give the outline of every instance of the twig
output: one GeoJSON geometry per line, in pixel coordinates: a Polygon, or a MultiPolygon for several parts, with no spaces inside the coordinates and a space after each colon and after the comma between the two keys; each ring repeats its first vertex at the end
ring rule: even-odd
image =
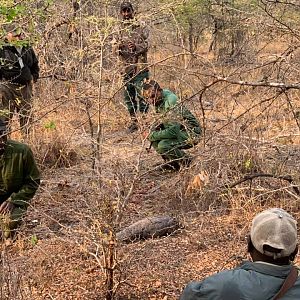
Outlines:
{"type": "MultiPolygon", "coordinates": [[[[291,184],[292,184],[294,180],[293,179],[290,175],[277,175],[265,173],[259,173],[255,174],[250,174],[246,175],[241,179],[237,181],[230,185],[225,186],[228,188],[232,188],[246,181],[251,180],[251,181],[255,178],[261,177],[265,177],[274,178],[287,181],[291,184]]],[[[298,187],[299,186],[292,186],[292,187],[294,191],[297,195],[300,195],[300,191],[298,187]]]]}
{"type": "Polygon", "coordinates": [[[37,79],[41,80],[40,79],[52,78],[62,81],[67,81],[70,79],[64,78],[57,77],[59,76],[55,74],[51,74],[49,75],[42,76],[37,79]]]}
{"type": "Polygon", "coordinates": [[[288,105],[290,108],[292,112],[294,118],[299,130],[300,130],[300,125],[297,114],[296,113],[290,98],[287,92],[284,93],[284,94],[288,103],[288,105]]]}
{"type": "Polygon", "coordinates": [[[290,89],[300,89],[300,83],[291,83],[277,82],[259,81],[255,82],[239,80],[233,80],[225,77],[215,76],[211,76],[213,77],[220,81],[226,82],[231,84],[244,86],[263,87],[267,87],[285,89],[283,90],[290,89]]]}

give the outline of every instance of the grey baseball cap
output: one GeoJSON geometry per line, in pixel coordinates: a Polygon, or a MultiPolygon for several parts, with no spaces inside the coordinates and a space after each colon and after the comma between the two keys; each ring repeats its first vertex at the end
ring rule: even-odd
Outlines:
{"type": "Polygon", "coordinates": [[[262,212],[255,216],[252,222],[251,230],[250,232],[251,240],[255,248],[261,253],[274,258],[275,259],[282,257],[287,257],[293,253],[296,248],[297,244],[297,221],[288,213],[284,210],[279,208],[272,208],[262,212]],[[269,246],[280,251],[272,252],[264,250],[264,246],[269,246]]]}

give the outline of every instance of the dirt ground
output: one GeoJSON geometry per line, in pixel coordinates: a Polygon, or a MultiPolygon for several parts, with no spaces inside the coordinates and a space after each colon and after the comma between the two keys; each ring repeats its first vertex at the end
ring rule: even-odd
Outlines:
{"type": "MultiPolygon", "coordinates": [[[[101,186],[90,168],[91,160],[86,158],[77,159],[76,164],[67,168],[44,169],[41,186],[30,208],[16,240],[12,245],[2,245],[1,281],[2,279],[1,299],[104,299],[105,279],[102,252],[102,241],[107,237],[103,223],[103,212],[107,203],[99,189],[111,186],[110,194],[112,198],[119,194],[124,195],[134,180],[136,173],[136,164],[140,165],[139,176],[124,212],[124,216],[120,224],[121,228],[147,216],[170,215],[179,219],[182,227],[170,236],[127,244],[117,244],[115,273],[116,291],[116,299],[178,299],[182,289],[190,280],[200,280],[209,275],[237,265],[247,257],[246,248],[246,238],[251,220],[256,213],[268,207],[282,207],[293,213],[296,218],[300,218],[298,198],[287,183],[274,179],[253,183],[252,192],[248,182],[229,191],[220,183],[219,190],[215,190],[209,183],[205,191],[200,190],[187,194],[187,186],[194,176],[204,169],[212,176],[218,177],[211,164],[211,159],[218,161],[213,147],[207,148],[200,144],[190,152],[195,158],[191,167],[178,173],[164,173],[153,170],[152,166],[161,160],[154,150],[149,153],[141,147],[142,141],[138,133],[131,135],[125,134],[124,123],[117,130],[108,132],[103,143],[101,166],[103,182],[101,186]],[[277,192],[271,192],[275,185],[279,187],[277,192]],[[212,169],[208,169],[207,160],[212,169]]],[[[271,165],[275,166],[283,160],[275,153],[285,153],[283,145],[280,151],[267,151],[273,160],[271,165]]],[[[221,171],[226,173],[227,168],[234,172],[233,163],[224,164],[221,171]]],[[[299,165],[291,163],[289,170],[297,174],[299,165]]],[[[88,138],[81,140],[77,148],[83,150],[88,138]]],[[[294,148],[295,158],[300,153],[296,144],[294,148]]]]}
{"type": "MultiPolygon", "coordinates": [[[[37,9],[25,11],[26,23],[29,21],[41,70],[41,77],[34,86],[34,122],[32,134],[24,140],[32,149],[41,170],[42,181],[13,243],[1,243],[0,248],[0,300],[105,300],[107,274],[113,269],[115,300],[176,300],[187,283],[238,265],[243,259],[247,259],[246,240],[254,214],[271,207],[282,207],[300,220],[300,98],[299,89],[300,75],[299,18],[297,1],[234,1],[234,6],[224,1],[191,1],[169,1],[147,2],[136,0],[140,15],[151,24],[149,56],[151,76],[165,88],[172,90],[200,121],[203,130],[201,140],[197,146],[186,151],[194,158],[191,166],[176,173],[162,173],[154,167],[163,160],[153,149],[146,150],[150,143],[141,139],[141,132],[153,125],[153,109],[145,116],[139,116],[140,131],[133,134],[126,133],[129,119],[123,98],[124,81],[121,75],[123,68],[111,51],[116,28],[111,28],[119,12],[119,1],[3,1],[11,4],[7,10],[11,14],[11,8],[16,7],[16,14],[25,12],[17,5],[27,3],[37,9]],[[115,233],[129,225],[146,217],[170,215],[180,221],[180,228],[170,235],[127,244],[114,241],[115,233]],[[194,27],[189,18],[176,13],[190,11],[198,27],[194,27]],[[195,46],[191,50],[193,31],[195,46]],[[259,175],[250,180],[244,176],[259,175]]],[[[23,142],[22,133],[13,131],[12,138],[23,142]]],[[[2,5],[3,13],[8,4],[2,5]]]]}

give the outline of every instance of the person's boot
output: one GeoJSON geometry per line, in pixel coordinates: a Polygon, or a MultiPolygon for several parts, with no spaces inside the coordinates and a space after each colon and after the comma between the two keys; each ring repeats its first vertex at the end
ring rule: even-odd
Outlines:
{"type": "Polygon", "coordinates": [[[185,156],[179,160],[178,163],[179,163],[181,167],[186,168],[188,168],[191,164],[193,160],[194,159],[190,156],[185,156]]]}
{"type": "Polygon", "coordinates": [[[180,165],[178,161],[165,161],[165,163],[160,164],[158,167],[159,170],[162,171],[166,171],[175,172],[180,170],[180,165]]]}
{"type": "Polygon", "coordinates": [[[138,124],[136,119],[132,119],[132,121],[128,128],[128,132],[131,133],[132,133],[138,130],[139,129],[138,124]]]}

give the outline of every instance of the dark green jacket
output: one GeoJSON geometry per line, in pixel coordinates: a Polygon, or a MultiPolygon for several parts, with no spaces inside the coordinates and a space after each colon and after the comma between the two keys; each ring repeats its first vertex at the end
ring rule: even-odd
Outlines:
{"type": "Polygon", "coordinates": [[[182,139],[184,140],[188,138],[194,139],[195,137],[198,138],[201,133],[201,128],[199,123],[195,116],[185,107],[181,104],[178,104],[178,99],[176,95],[167,89],[163,89],[162,94],[162,101],[159,105],[155,107],[157,111],[161,116],[159,123],[164,126],[160,126],[160,130],[155,129],[150,133],[149,138],[150,141],[157,141],[165,139],[182,139]]]}
{"type": "MultiPolygon", "coordinates": [[[[259,262],[251,262],[247,261],[240,266],[234,269],[221,272],[211,276],[199,282],[192,282],[188,284],[181,295],[180,300],[254,300],[272,300],[277,292],[279,291],[284,281],[288,275],[291,269],[291,265],[278,266],[271,264],[259,262]]],[[[300,278],[299,276],[296,282],[281,299],[284,300],[296,300],[300,299],[300,278]]]]}
{"type": "Polygon", "coordinates": [[[25,208],[28,206],[29,202],[33,197],[40,183],[40,174],[34,159],[31,149],[26,145],[9,139],[4,153],[0,159],[0,204],[9,198],[11,199],[9,201],[18,206],[25,208]]]}
{"type": "Polygon", "coordinates": [[[23,46],[20,54],[14,46],[10,45],[4,45],[0,50],[0,80],[7,80],[13,83],[24,85],[29,83],[32,80],[36,81],[39,77],[39,65],[38,60],[32,47],[28,46],[23,46]],[[21,59],[24,66],[21,68],[20,64],[19,59],[21,59]]]}

